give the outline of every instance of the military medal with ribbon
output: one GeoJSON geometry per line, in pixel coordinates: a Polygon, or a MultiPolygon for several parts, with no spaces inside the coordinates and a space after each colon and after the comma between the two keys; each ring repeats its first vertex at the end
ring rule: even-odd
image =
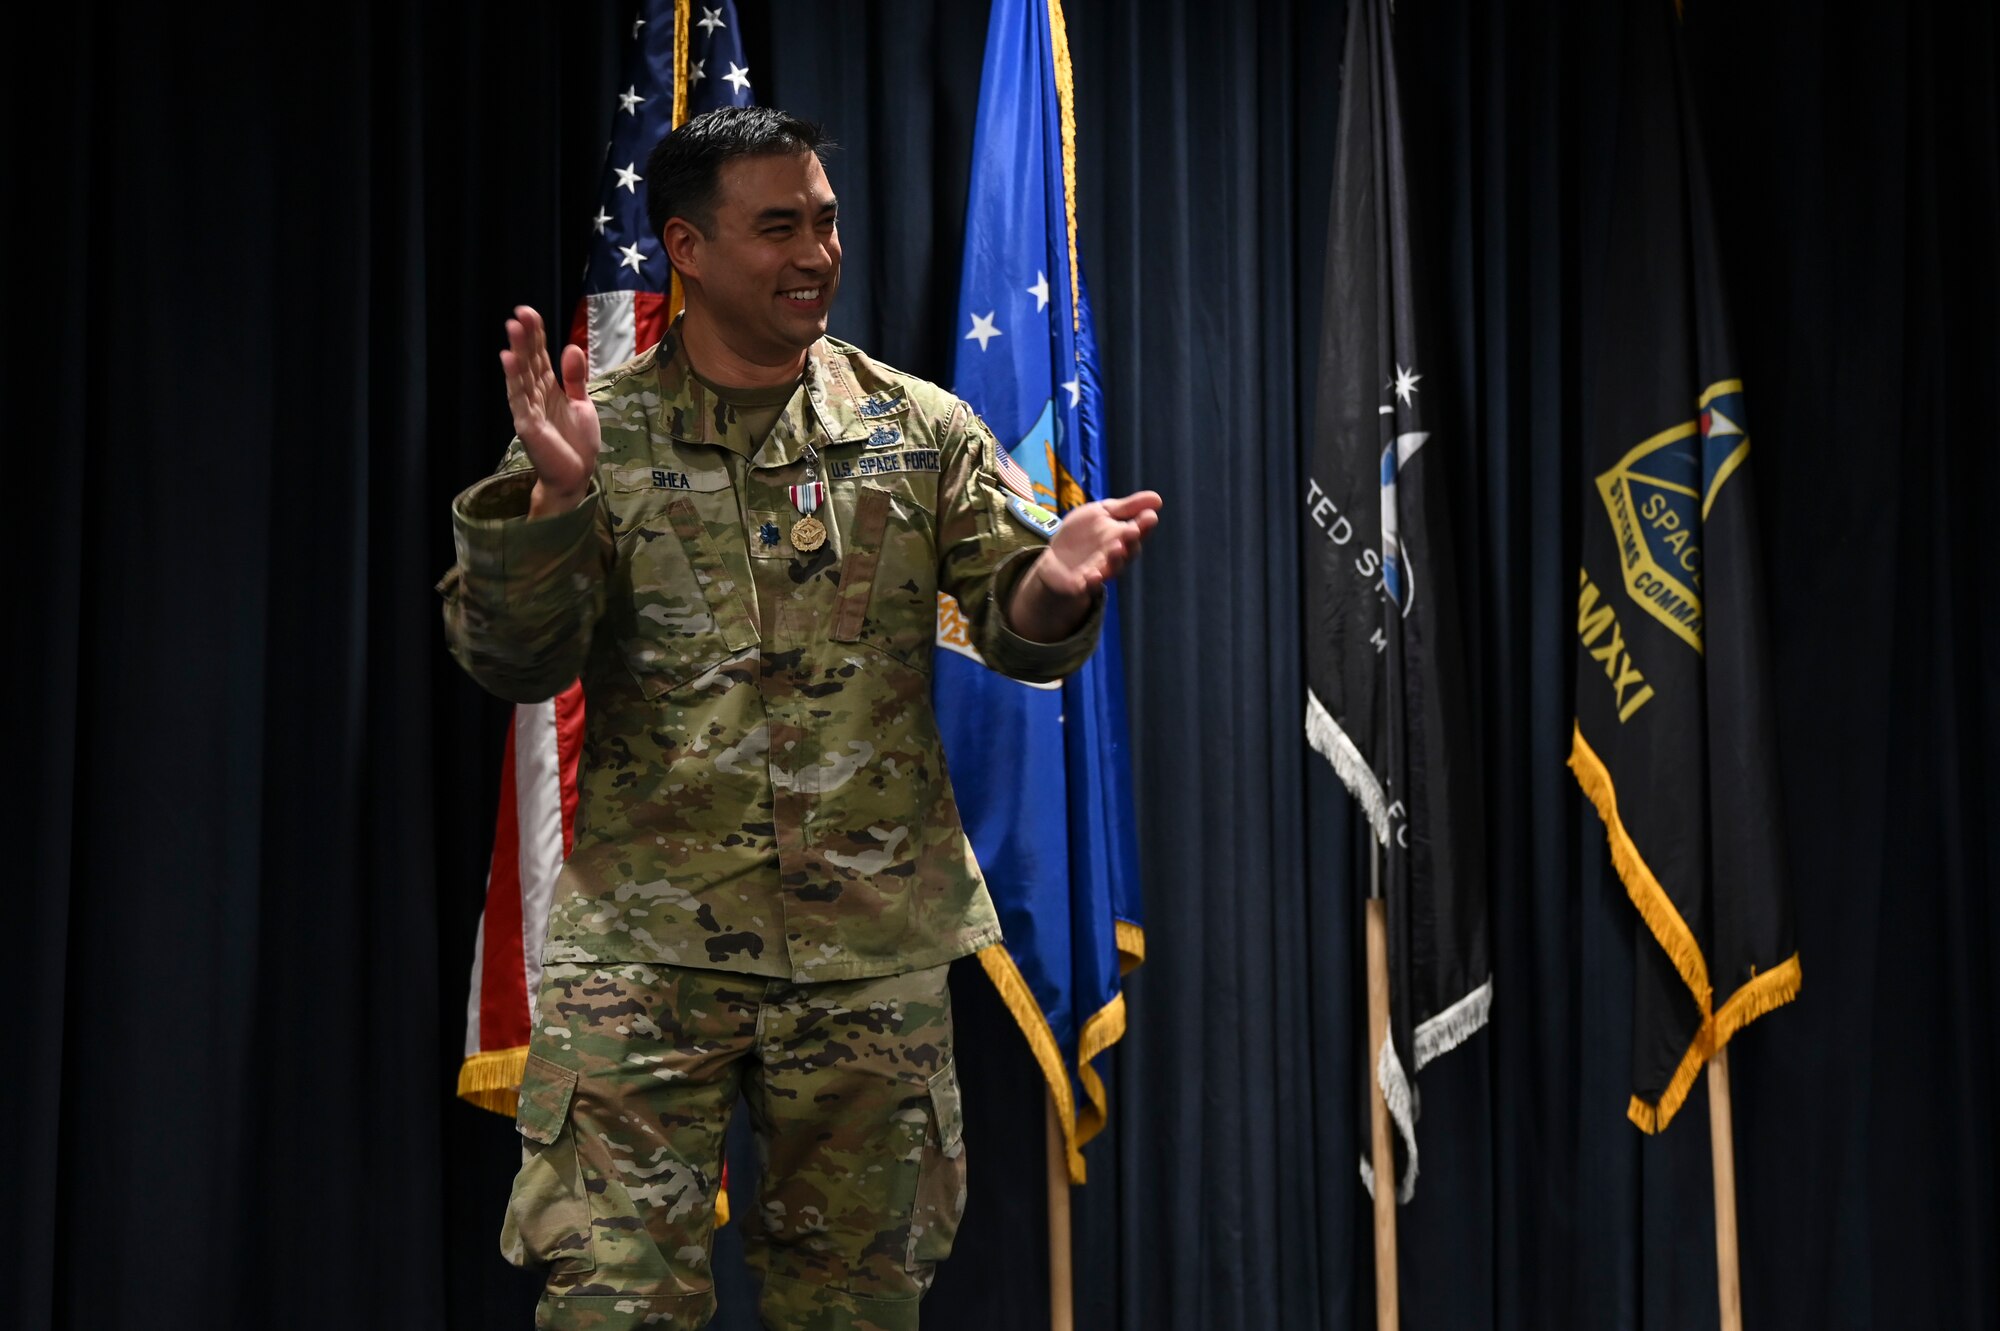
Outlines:
{"type": "Polygon", "coordinates": [[[792,528],[790,534],[791,542],[796,550],[809,553],[818,549],[825,543],[827,533],[823,523],[813,514],[825,501],[825,484],[816,478],[817,454],[808,447],[806,480],[789,488],[791,502],[801,515],[792,528]]]}

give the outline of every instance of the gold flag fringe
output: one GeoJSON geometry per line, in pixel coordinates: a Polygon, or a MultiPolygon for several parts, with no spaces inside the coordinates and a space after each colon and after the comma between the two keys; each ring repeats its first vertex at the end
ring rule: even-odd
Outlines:
{"type": "Polygon", "coordinates": [[[1049,0],[1048,9],[1059,112],[1059,123],[1063,162],[1066,230],[1072,294],[1072,317],[1075,330],[1081,330],[1081,296],[1077,247],[1076,198],[1076,141],[1073,76],[1064,15],[1060,0],[1049,0]]]}
{"type": "Polygon", "coordinates": [[[1606,827],[1613,863],[1635,907],[1682,977],[1696,1001],[1703,1021],[1656,1104],[1649,1104],[1634,1094],[1628,1103],[1627,1118],[1648,1135],[1664,1129],[1681,1108],[1704,1064],[1738,1032],[1757,1018],[1795,999],[1802,985],[1802,971],[1797,953],[1738,989],[1717,1013],[1712,1011],[1712,994],[1706,961],[1691,931],[1634,844],[1618,813],[1615,786],[1605,765],[1575,726],[1569,764],[1606,827]]]}
{"type": "Polygon", "coordinates": [[[1802,985],[1802,969],[1796,953],[1778,966],[1762,974],[1738,990],[1718,1013],[1706,1018],[1656,1105],[1649,1105],[1635,1095],[1628,1104],[1628,1118],[1643,1131],[1653,1134],[1664,1128],[1678,1112],[1702,1067],[1738,1032],[1753,1021],[1796,998],[1802,985]]]}
{"type": "Polygon", "coordinates": [[[1063,1131],[1070,1182],[1079,1184],[1085,1181],[1085,1166],[1075,1136],[1075,1108],[1070,1083],[1054,1033],[1014,959],[1003,944],[994,944],[980,950],[978,955],[983,968],[1028,1041],[1056,1105],[1058,1119],[1063,1131]]]}
{"type": "MultiPolygon", "coordinates": [[[[1127,1030],[1127,1014],[1122,992],[1086,1020],[1080,1030],[1076,1075],[1084,1090],[1086,1104],[1077,1106],[1067,1066],[1046,1016],[1006,945],[997,943],[977,953],[983,968],[1026,1038],[1055,1102],[1063,1134],[1069,1177],[1073,1184],[1084,1184],[1087,1170],[1080,1149],[1102,1131],[1108,1120],[1108,1094],[1091,1061],[1121,1040],[1127,1030]]],[[[1143,928],[1123,920],[1113,922],[1122,976],[1143,962],[1146,953],[1143,928]]]]}
{"type": "Polygon", "coordinates": [[[1706,1016],[1657,1104],[1649,1105],[1635,1094],[1628,1101],[1627,1118],[1642,1131],[1650,1135],[1664,1129],[1679,1111],[1703,1065],[1714,1051],[1708,1046],[1713,1027],[1706,1016]]]}
{"type": "MultiPolygon", "coordinates": [[[[1108,1122],[1108,1093],[1092,1064],[1095,1058],[1123,1038],[1127,1028],[1126,1007],[1122,993],[1085,1022],[1079,1037],[1078,1072],[1088,1103],[1079,1114],[1076,1136],[1079,1149],[1100,1133],[1108,1122]]],[[[1119,956],[1121,978],[1143,963],[1145,956],[1144,931],[1139,925],[1118,919],[1114,924],[1115,943],[1119,956]]]]}
{"type": "Polygon", "coordinates": [[[1076,1136],[1079,1149],[1101,1132],[1108,1120],[1108,1094],[1099,1075],[1091,1065],[1093,1059],[1123,1038],[1127,1023],[1125,1003],[1122,992],[1084,1024],[1079,1038],[1078,1077],[1085,1091],[1086,1103],[1079,1108],[1076,1136]]]}
{"type": "Polygon", "coordinates": [[[1615,867],[1633,903],[1695,997],[1705,1019],[1710,1010],[1712,993],[1705,960],[1696,939],[1632,840],[1619,815],[1614,784],[1607,769],[1575,725],[1570,765],[1587,797],[1591,800],[1605,825],[1615,867]]]}
{"type": "Polygon", "coordinates": [[[1779,965],[1757,976],[1731,996],[1714,1018],[1714,1051],[1720,1051],[1734,1035],[1758,1018],[1796,999],[1802,987],[1802,969],[1796,952],[1779,965]]]}
{"type": "Polygon", "coordinates": [[[1115,920],[1114,925],[1115,945],[1120,955],[1120,976],[1128,974],[1145,960],[1146,951],[1144,930],[1141,926],[1124,920],[1115,920]]]}
{"type": "Polygon", "coordinates": [[[475,1105],[510,1118],[516,1114],[519,1088],[524,1072],[529,1047],[521,1046],[507,1049],[479,1052],[466,1056],[461,1066],[457,1086],[457,1095],[475,1105]]]}
{"type": "Polygon", "coordinates": [[[689,98],[687,80],[691,26],[690,0],[676,0],[674,8],[674,42],[672,127],[677,128],[686,121],[689,98]]]}
{"type": "MultiPolygon", "coordinates": [[[[671,114],[671,128],[677,129],[686,122],[689,101],[688,80],[691,31],[691,0],[675,0],[674,16],[673,104],[671,114]]],[[[678,317],[684,307],[684,293],[678,271],[669,263],[665,320],[668,326],[678,317]]],[[[664,245],[663,237],[655,236],[664,245]]]]}

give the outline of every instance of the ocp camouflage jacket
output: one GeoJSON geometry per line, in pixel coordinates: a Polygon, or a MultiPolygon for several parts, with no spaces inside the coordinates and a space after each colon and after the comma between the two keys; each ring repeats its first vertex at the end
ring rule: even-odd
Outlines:
{"type": "Polygon", "coordinates": [[[964,402],[829,338],[811,347],[801,386],[761,444],[691,372],[674,335],[590,385],[604,441],[590,495],[575,511],[531,521],[526,516],[534,477],[517,438],[498,472],[453,501],[457,561],[440,586],[451,653],[482,686],[516,703],[546,700],[581,675],[587,702],[574,846],[558,880],[544,960],[684,964],[807,981],[871,977],[933,966],[1000,940],[1000,926],[958,816],[932,708],[930,666],[942,592],[956,598],[976,649],[995,670],[1039,682],[1075,671],[1095,645],[1102,605],[1070,640],[1041,645],[1012,633],[999,608],[1046,539],[1010,513],[991,433],[964,402]],[[826,543],[810,553],[793,549],[790,487],[804,482],[809,448],[818,452],[826,543]]]}

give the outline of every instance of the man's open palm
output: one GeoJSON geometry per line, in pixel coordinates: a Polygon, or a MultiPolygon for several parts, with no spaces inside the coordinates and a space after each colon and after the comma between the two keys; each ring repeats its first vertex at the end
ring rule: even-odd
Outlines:
{"type": "Polygon", "coordinates": [[[1065,597],[1086,594],[1116,577],[1136,555],[1145,536],[1158,524],[1162,498],[1154,491],[1143,491],[1127,496],[1084,504],[1067,515],[1051,542],[1047,555],[1041,562],[1040,577],[1050,590],[1065,597]]]}
{"type": "Polygon", "coordinates": [[[535,510],[561,510],[573,507],[585,494],[602,444],[597,412],[585,394],[586,361],[582,349],[573,345],[563,351],[562,378],[559,382],[548,354],[546,334],[541,316],[531,307],[520,305],[506,325],[510,348],[500,354],[514,426],[538,478],[535,510]]]}

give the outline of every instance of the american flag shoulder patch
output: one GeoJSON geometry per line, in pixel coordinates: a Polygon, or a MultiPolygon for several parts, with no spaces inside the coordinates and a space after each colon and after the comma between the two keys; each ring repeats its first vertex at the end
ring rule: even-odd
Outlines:
{"type": "Polygon", "coordinates": [[[1026,471],[1013,458],[1006,448],[996,443],[996,452],[1000,476],[1007,488],[1023,499],[1031,503],[1035,502],[1032,480],[1026,471]]]}

